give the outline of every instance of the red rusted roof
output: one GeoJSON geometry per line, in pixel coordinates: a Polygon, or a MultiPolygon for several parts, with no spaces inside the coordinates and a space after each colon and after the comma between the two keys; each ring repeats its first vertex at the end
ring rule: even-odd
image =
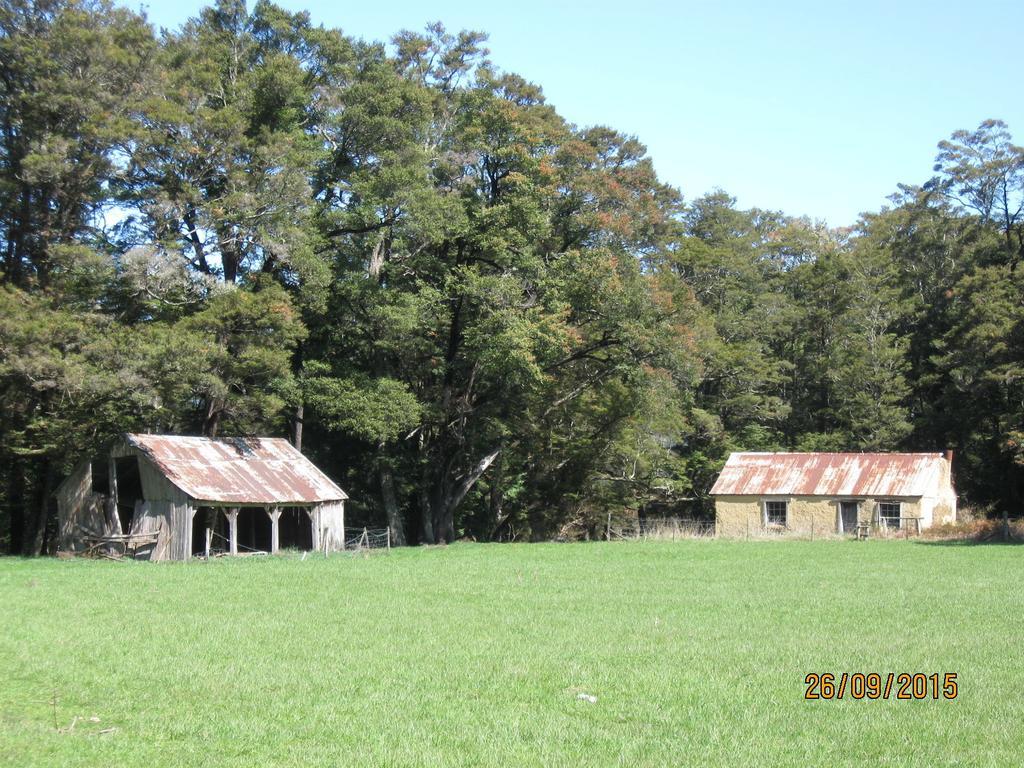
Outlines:
{"type": "Polygon", "coordinates": [[[948,470],[944,456],[938,453],[764,453],[749,452],[731,454],[711,491],[711,495],[787,495],[877,497],[909,497],[938,495],[940,483],[948,470]]]}
{"type": "Polygon", "coordinates": [[[278,438],[213,438],[136,434],[127,434],[127,441],[151,459],[173,484],[194,499],[201,501],[244,504],[272,504],[305,503],[343,500],[348,497],[342,490],[286,440],[278,438]]]}

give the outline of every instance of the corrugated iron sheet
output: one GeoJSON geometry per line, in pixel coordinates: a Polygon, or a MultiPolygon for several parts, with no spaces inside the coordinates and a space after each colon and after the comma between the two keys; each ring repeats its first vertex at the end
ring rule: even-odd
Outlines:
{"type": "Polygon", "coordinates": [[[938,494],[940,482],[946,470],[946,459],[940,453],[762,453],[732,453],[711,491],[711,495],[783,495],[881,497],[912,497],[938,494]]]}
{"type": "Polygon", "coordinates": [[[343,500],[348,497],[340,488],[287,441],[279,438],[212,438],[135,434],[127,434],[127,442],[147,455],[174,485],[196,500],[240,504],[271,504],[308,503],[343,500]]]}

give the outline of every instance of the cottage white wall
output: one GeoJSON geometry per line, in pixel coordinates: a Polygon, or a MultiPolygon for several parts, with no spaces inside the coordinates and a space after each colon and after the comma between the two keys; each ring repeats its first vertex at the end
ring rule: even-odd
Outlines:
{"type": "Polygon", "coordinates": [[[774,495],[770,496],[723,496],[715,498],[717,535],[725,537],[741,537],[765,533],[763,501],[767,500],[784,501],[788,503],[788,519],[785,533],[801,535],[834,535],[839,533],[840,503],[846,501],[857,501],[859,505],[858,514],[858,523],[873,524],[877,522],[879,501],[900,501],[902,517],[922,517],[922,499],[913,497],[886,497],[882,498],[839,496],[835,497],[774,495]]]}
{"type": "Polygon", "coordinates": [[[943,477],[941,478],[939,490],[933,515],[935,525],[955,522],[957,518],[957,496],[952,480],[952,470],[951,461],[945,459],[943,463],[944,469],[943,477]]]}

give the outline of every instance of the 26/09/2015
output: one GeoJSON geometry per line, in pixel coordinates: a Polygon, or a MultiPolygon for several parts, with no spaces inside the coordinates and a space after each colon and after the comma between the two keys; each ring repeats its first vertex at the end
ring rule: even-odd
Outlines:
{"type": "Polygon", "coordinates": [[[874,700],[881,699],[911,700],[938,699],[952,700],[957,698],[959,691],[956,673],[875,673],[854,673],[844,672],[837,675],[832,673],[808,673],[803,681],[806,687],[804,698],[810,700],[837,700],[845,698],[874,700]]]}

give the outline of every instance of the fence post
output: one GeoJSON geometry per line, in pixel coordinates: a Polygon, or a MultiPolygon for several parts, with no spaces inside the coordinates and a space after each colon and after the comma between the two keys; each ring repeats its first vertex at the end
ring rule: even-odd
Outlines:
{"type": "Polygon", "coordinates": [[[387,551],[390,552],[391,546],[391,544],[390,525],[389,524],[386,530],[387,530],[387,551]]]}
{"type": "Polygon", "coordinates": [[[812,515],[811,519],[810,538],[812,542],[814,539],[814,518],[812,515]]]}
{"type": "Polygon", "coordinates": [[[606,533],[606,540],[609,541],[611,540],[611,511],[609,511],[607,516],[606,533]]]}
{"type": "Polygon", "coordinates": [[[1002,515],[1002,537],[1004,542],[1009,540],[1009,534],[1008,511],[1004,508],[1002,515]]]}

